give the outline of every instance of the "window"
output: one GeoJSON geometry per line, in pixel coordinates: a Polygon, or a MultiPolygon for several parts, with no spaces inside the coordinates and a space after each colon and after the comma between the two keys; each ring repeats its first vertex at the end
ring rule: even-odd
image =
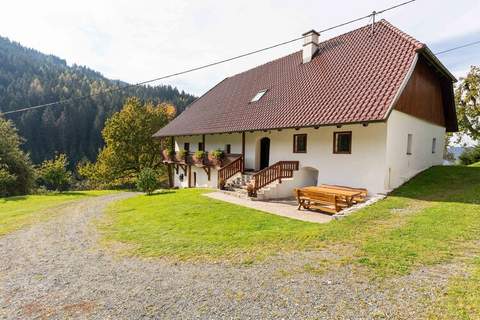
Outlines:
{"type": "Polygon", "coordinates": [[[267,91],[267,89],[263,90],[261,90],[254,96],[250,102],[256,102],[260,100],[267,91]]]}
{"type": "Polygon", "coordinates": [[[436,138],[433,138],[432,141],[432,154],[435,154],[436,152],[436,138]]]}
{"type": "Polygon", "coordinates": [[[231,152],[231,146],[230,144],[226,144],[225,147],[225,152],[226,154],[230,154],[231,152]]]}
{"type": "Polygon", "coordinates": [[[293,152],[296,153],[306,153],[307,151],[307,134],[294,134],[293,137],[293,152]]]}
{"type": "Polygon", "coordinates": [[[352,133],[353,132],[350,131],[346,132],[334,132],[334,151],[332,151],[336,154],[350,154],[351,152],[352,137],[352,133]]]}
{"type": "Polygon", "coordinates": [[[188,143],[184,143],[184,150],[187,152],[189,152],[190,148],[190,144],[188,143]]]}
{"type": "Polygon", "coordinates": [[[204,146],[203,142],[199,142],[198,145],[198,150],[200,151],[204,151],[204,146]]]}
{"type": "Polygon", "coordinates": [[[408,134],[407,137],[407,155],[411,155],[412,153],[413,136],[412,134],[408,134]]]}

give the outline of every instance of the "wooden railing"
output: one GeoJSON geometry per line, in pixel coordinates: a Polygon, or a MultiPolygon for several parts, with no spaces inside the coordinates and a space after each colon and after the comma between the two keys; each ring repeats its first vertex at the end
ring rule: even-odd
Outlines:
{"type": "Polygon", "coordinates": [[[227,179],[231,178],[233,176],[238,173],[243,171],[243,156],[240,156],[227,165],[223,167],[218,170],[218,182],[219,188],[221,182],[225,183],[227,179]]]}
{"type": "Polygon", "coordinates": [[[285,178],[289,178],[293,177],[293,172],[299,169],[299,161],[280,161],[258,172],[252,176],[252,180],[254,180],[253,186],[253,190],[250,190],[250,192],[254,197],[258,190],[271,183],[277,180],[281,183],[281,179],[285,178]]]}

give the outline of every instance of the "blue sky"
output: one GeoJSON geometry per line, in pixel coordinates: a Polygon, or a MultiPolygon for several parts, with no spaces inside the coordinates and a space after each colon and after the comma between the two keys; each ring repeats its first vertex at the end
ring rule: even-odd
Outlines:
{"type": "MultiPolygon", "coordinates": [[[[25,45],[66,59],[69,64],[75,63],[88,66],[113,79],[119,79],[133,83],[186,69],[294,38],[311,29],[320,29],[397,4],[404,0],[344,0],[328,1],[298,0],[294,1],[278,0],[263,0],[223,1],[212,0],[192,1],[183,0],[167,1],[141,0],[135,2],[124,0],[86,0],[80,1],[48,0],[42,1],[16,0],[3,3],[0,13],[0,34],[25,45]]],[[[435,52],[480,39],[479,0],[436,1],[432,0],[418,0],[411,4],[379,16],[385,18],[398,27],[428,45],[435,52]]],[[[193,94],[200,95],[224,78],[300,49],[302,42],[296,42],[287,46],[209,69],[174,78],[166,82],[193,94]]],[[[480,44],[439,56],[440,60],[458,77],[465,75],[471,64],[480,65],[480,44]]],[[[326,39],[364,25],[368,21],[362,21],[321,35],[321,39],[326,39]]]]}

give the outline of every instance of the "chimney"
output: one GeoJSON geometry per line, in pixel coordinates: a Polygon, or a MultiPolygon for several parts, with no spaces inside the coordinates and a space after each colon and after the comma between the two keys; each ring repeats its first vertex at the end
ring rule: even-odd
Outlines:
{"type": "Polygon", "coordinates": [[[312,30],[309,31],[301,35],[304,37],[303,52],[303,63],[307,63],[311,61],[319,46],[319,38],[320,34],[316,31],[312,29],[312,30]]]}

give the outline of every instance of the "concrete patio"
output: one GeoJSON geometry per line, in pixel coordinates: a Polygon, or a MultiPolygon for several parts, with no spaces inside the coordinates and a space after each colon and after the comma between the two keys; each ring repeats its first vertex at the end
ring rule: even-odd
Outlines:
{"type": "Polygon", "coordinates": [[[217,191],[219,192],[215,192],[204,194],[204,195],[211,198],[258,210],[281,216],[313,223],[327,223],[334,219],[331,215],[330,215],[315,211],[297,210],[297,204],[295,200],[254,201],[233,196],[217,191]]]}

